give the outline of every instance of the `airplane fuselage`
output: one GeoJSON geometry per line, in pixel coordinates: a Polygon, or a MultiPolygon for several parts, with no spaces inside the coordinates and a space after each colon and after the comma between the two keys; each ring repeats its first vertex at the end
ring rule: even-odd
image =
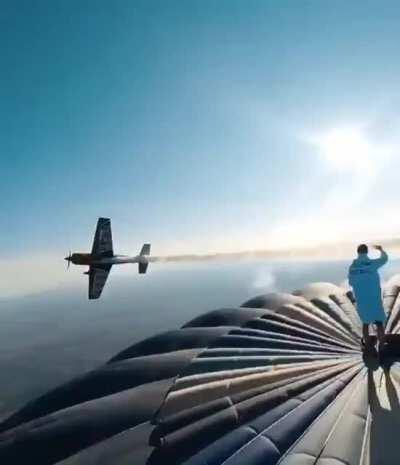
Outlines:
{"type": "Polygon", "coordinates": [[[117,255],[109,256],[98,256],[88,253],[75,253],[71,255],[71,262],[76,265],[84,265],[88,266],[95,265],[113,265],[117,264],[140,263],[147,263],[148,259],[144,256],[139,255],[135,256],[117,255]]]}

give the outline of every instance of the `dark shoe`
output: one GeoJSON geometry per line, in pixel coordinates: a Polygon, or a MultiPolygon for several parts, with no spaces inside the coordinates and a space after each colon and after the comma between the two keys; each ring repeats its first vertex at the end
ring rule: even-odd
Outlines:
{"type": "Polygon", "coordinates": [[[382,341],[384,342],[378,342],[377,348],[379,353],[384,352],[388,345],[386,340],[382,341]]]}
{"type": "Polygon", "coordinates": [[[361,338],[361,343],[360,341],[361,349],[363,350],[367,350],[370,348],[375,348],[376,343],[376,339],[372,336],[370,336],[365,342],[364,338],[361,338]]]}

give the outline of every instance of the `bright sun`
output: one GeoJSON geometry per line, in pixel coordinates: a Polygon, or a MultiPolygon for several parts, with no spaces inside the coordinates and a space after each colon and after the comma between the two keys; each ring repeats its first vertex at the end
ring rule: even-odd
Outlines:
{"type": "Polygon", "coordinates": [[[371,146],[360,130],[352,128],[343,128],[341,129],[334,129],[317,138],[315,141],[325,159],[340,169],[354,169],[365,163],[370,158],[371,150],[371,146]]]}

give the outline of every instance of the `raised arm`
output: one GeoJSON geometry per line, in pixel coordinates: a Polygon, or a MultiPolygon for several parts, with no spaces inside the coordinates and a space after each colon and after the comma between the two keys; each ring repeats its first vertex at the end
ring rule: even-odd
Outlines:
{"type": "Polygon", "coordinates": [[[388,257],[387,253],[383,250],[382,246],[376,245],[375,248],[380,251],[381,255],[378,259],[371,260],[371,261],[373,265],[377,270],[379,268],[388,262],[388,257]]]}

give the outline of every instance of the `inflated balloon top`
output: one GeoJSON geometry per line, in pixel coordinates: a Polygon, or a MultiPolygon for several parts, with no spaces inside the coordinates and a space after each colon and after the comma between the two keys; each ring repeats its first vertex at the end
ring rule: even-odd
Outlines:
{"type": "Polygon", "coordinates": [[[373,465],[400,464],[400,450],[397,439],[400,423],[399,389],[400,375],[396,334],[400,327],[400,277],[396,276],[384,285],[384,306],[388,315],[386,331],[392,333],[385,355],[364,357],[360,350],[361,325],[351,292],[347,289],[325,283],[313,284],[292,294],[271,294],[255,297],[237,308],[224,308],[201,315],[177,330],[156,335],[126,349],[103,366],[68,383],[31,402],[0,425],[0,463],[10,465],[21,464],[98,465],[270,465],[274,464],[287,465],[373,465]]]}

